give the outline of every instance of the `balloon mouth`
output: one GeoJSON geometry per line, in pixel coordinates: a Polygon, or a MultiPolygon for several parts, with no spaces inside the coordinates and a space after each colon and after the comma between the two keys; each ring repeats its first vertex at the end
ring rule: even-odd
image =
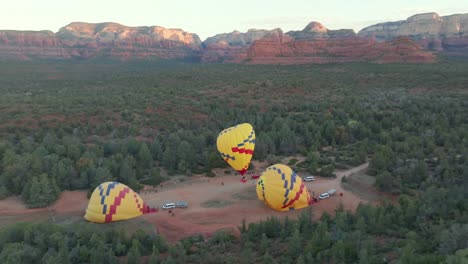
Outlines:
{"type": "Polygon", "coordinates": [[[241,175],[242,177],[247,171],[247,169],[245,168],[241,170],[237,170],[241,175]]]}
{"type": "Polygon", "coordinates": [[[145,203],[144,202],[143,208],[141,210],[142,214],[149,214],[158,212],[158,208],[154,208],[150,207],[145,203]]]}
{"type": "Polygon", "coordinates": [[[311,205],[317,202],[316,198],[314,197],[309,197],[308,200],[308,205],[311,205]]]}

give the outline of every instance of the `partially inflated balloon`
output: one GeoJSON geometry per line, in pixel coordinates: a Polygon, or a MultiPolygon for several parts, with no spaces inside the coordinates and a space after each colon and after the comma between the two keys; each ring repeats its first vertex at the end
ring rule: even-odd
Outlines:
{"type": "Polygon", "coordinates": [[[137,217],[143,214],[148,213],[149,209],[140,196],[126,185],[116,182],[105,182],[98,186],[92,193],[84,218],[89,221],[99,223],[107,223],[115,221],[124,220],[137,217]]]}
{"type": "Polygon", "coordinates": [[[217,139],[217,146],[220,153],[224,160],[242,175],[246,172],[250,164],[251,159],[253,155],[255,146],[255,133],[252,126],[248,123],[244,123],[223,130],[219,135],[217,139]]]}
{"type": "Polygon", "coordinates": [[[276,164],[267,168],[265,172],[262,173],[257,183],[256,190],[258,198],[271,208],[278,211],[285,211],[303,208],[311,204],[311,197],[307,188],[300,177],[288,166],[280,164],[276,164]]]}

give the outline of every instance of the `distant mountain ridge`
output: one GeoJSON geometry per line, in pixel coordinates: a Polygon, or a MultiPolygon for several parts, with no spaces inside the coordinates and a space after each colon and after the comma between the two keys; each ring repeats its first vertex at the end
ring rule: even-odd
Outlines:
{"type": "Polygon", "coordinates": [[[244,33],[237,31],[212,36],[202,42],[196,34],[177,29],[168,29],[160,26],[142,27],[130,27],[111,22],[103,23],[95,23],[73,22],[63,27],[56,33],[49,31],[28,31],[0,30],[0,59],[18,59],[23,60],[39,58],[54,59],[85,59],[106,57],[121,59],[150,59],[154,58],[191,60],[203,62],[289,64],[369,61],[378,63],[395,62],[417,63],[434,62],[438,54],[468,58],[468,29],[468,14],[459,14],[441,17],[435,13],[427,13],[412,16],[403,21],[381,23],[367,27],[357,33],[351,29],[330,30],[318,22],[310,22],[303,30],[284,32],[280,29],[267,30],[263,29],[251,29],[244,33]]]}
{"type": "Polygon", "coordinates": [[[201,49],[201,40],[196,34],[192,34],[179,29],[167,29],[159,26],[147,27],[129,27],[115,23],[92,23],[74,22],[62,28],[55,34],[50,31],[0,31],[0,57],[19,58],[79,58],[84,59],[98,57],[112,57],[124,59],[136,58],[140,59],[153,57],[166,59],[199,58],[201,49]]]}
{"type": "Polygon", "coordinates": [[[364,28],[358,34],[358,36],[365,37],[372,37],[379,41],[387,41],[399,36],[408,36],[422,45],[426,50],[441,51],[456,56],[464,56],[468,58],[468,14],[457,14],[446,16],[440,16],[436,13],[427,13],[423,14],[419,14],[409,17],[407,20],[394,22],[381,23],[364,28]]]}

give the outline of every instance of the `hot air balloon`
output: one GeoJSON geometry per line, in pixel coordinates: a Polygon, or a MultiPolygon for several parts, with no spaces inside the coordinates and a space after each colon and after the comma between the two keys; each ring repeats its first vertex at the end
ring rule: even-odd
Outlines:
{"type": "Polygon", "coordinates": [[[312,202],[310,194],[307,188],[300,177],[288,166],[280,164],[276,164],[267,168],[261,175],[258,181],[257,180],[256,190],[258,198],[271,208],[278,211],[285,211],[303,208],[309,206],[312,202]]]}
{"type": "Polygon", "coordinates": [[[248,168],[250,164],[251,159],[253,155],[255,146],[255,133],[252,126],[248,123],[244,123],[223,130],[218,136],[217,141],[217,147],[221,155],[226,162],[242,175],[244,175],[248,168]]]}
{"type": "Polygon", "coordinates": [[[84,218],[89,221],[99,223],[107,223],[116,221],[125,220],[136,217],[154,210],[149,208],[138,194],[124,184],[116,182],[106,182],[99,185],[92,193],[84,218]]]}

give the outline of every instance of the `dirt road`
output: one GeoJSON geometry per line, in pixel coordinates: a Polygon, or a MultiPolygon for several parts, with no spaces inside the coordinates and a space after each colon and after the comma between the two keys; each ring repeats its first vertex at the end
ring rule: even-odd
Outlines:
{"type": "Polygon", "coordinates": [[[354,173],[367,169],[369,165],[369,163],[368,162],[361,165],[345,171],[337,171],[336,174],[339,181],[341,181],[341,178],[344,176],[348,176],[354,173]]]}

